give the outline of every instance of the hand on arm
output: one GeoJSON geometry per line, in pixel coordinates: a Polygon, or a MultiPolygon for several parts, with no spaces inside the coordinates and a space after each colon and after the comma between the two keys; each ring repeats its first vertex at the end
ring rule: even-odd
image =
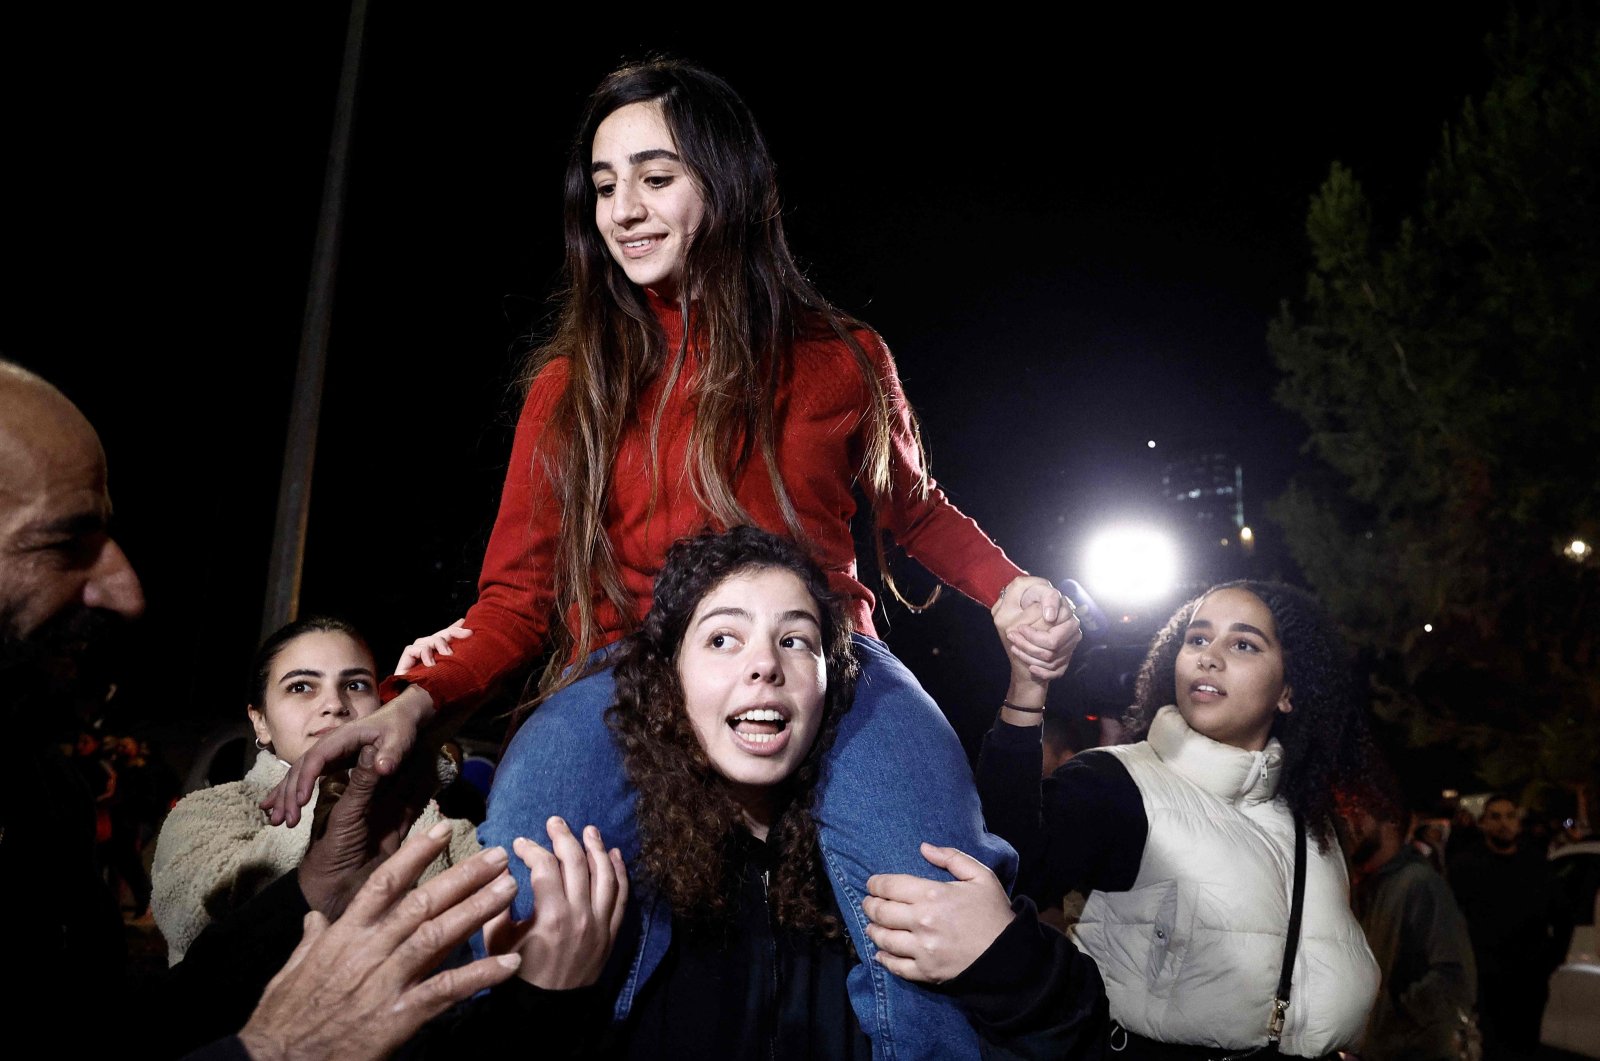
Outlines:
{"type": "Polygon", "coordinates": [[[428,976],[451,950],[508,906],[515,891],[502,847],[487,850],[412,891],[412,885],[448,842],[449,826],[443,822],[426,834],[413,837],[374,872],[334,923],[317,911],[306,915],[304,938],[281,972],[272,980],[238,1038],[255,1061],[310,1057],[374,1059],[388,1056],[428,1021],[455,1003],[513,976],[521,960],[517,954],[498,955],[428,976]]]}
{"type": "Polygon", "coordinates": [[[518,838],[512,847],[530,869],[534,903],[534,914],[526,921],[514,922],[508,909],[485,927],[485,942],[490,953],[514,953],[521,956],[520,977],[532,985],[548,990],[570,990],[596,983],[619,933],[629,894],[627,872],[619,850],[606,851],[600,832],[593,826],[585,827],[581,846],[562,819],[552,817],[546,824],[551,846],[548,850],[528,839],[518,838]]]}
{"type": "Polygon", "coordinates": [[[466,627],[464,618],[435,633],[418,639],[404,649],[393,671],[396,676],[402,676],[416,666],[433,667],[437,656],[449,656],[454,654],[450,641],[470,638],[474,632],[466,627]]]}
{"type": "Polygon", "coordinates": [[[272,824],[297,824],[318,778],[331,767],[352,761],[366,746],[374,750],[373,769],[380,775],[393,774],[418,740],[419,729],[437,717],[431,696],[419,686],[411,685],[394,699],[369,716],[349,722],[317,740],[291,768],[283,780],[261,803],[272,824]]]}
{"type": "Polygon", "coordinates": [[[878,949],[875,960],[903,979],[938,984],[957,976],[984,953],[1015,916],[1002,886],[991,870],[958,849],[922,844],[922,856],[933,865],[948,871],[957,879],[943,883],[905,874],[878,874],[867,880],[869,895],[863,902],[863,911],[871,921],[866,933],[878,949]]]}

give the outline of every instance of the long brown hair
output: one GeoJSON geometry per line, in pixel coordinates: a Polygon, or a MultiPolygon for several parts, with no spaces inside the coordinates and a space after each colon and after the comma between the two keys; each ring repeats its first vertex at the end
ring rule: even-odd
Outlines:
{"type": "MultiPolygon", "coordinates": [[[[872,394],[860,477],[873,506],[890,492],[890,427],[895,411],[854,329],[865,327],[832,307],[803,277],[786,244],[773,161],[747,105],[724,80],[687,62],[657,60],[618,69],[603,80],[586,105],[566,170],[564,212],[566,251],[562,304],[554,336],[530,356],[525,385],[553,360],[566,358],[570,378],[546,425],[539,460],[562,509],[554,566],[553,655],[540,686],[546,696],[578,675],[576,667],[563,678],[565,664],[597,648],[596,600],[604,599],[626,620],[633,612],[604,523],[619,440],[650,380],[667,371],[669,393],[683,367],[691,341],[702,359],[693,383],[697,407],[686,473],[711,527],[731,527],[753,521],[734,495],[733,482],[752,459],[765,466],[790,536],[804,541],[803,528],[776,463],[774,418],[777,393],[795,369],[793,353],[797,340],[836,337],[852,350],[872,394]],[[642,290],[628,280],[597,231],[590,157],[595,131],[605,118],[624,105],[657,101],[676,147],[704,202],[704,216],[687,250],[682,299],[695,294],[693,313],[686,312],[683,341],[673,351],[642,290]]],[[[662,407],[651,414],[652,498],[661,476],[655,459],[662,407]]],[[[926,474],[898,488],[927,493],[926,474]]],[[[885,569],[885,585],[898,595],[885,569]]]]}
{"type": "Polygon", "coordinates": [[[690,621],[704,597],[732,575],[775,568],[795,574],[818,604],[822,625],[820,646],[828,669],[822,726],[806,757],[776,793],[779,810],[766,839],[775,856],[768,896],[780,923],[827,937],[837,936],[842,928],[822,897],[829,886],[821,864],[812,805],[826,755],[851,700],[859,670],[844,604],[829,588],[826,577],[795,543],[759,528],[739,527],[721,534],[708,534],[674,544],[655,585],[652,607],[639,630],[623,641],[615,657],[616,703],[606,716],[620,743],[629,779],[639,794],[636,808],[641,840],[640,863],[649,882],[671,905],[675,916],[699,923],[726,923],[736,893],[738,863],[728,855],[743,825],[743,813],[729,785],[707,758],[688,717],[676,660],[690,621]]]}

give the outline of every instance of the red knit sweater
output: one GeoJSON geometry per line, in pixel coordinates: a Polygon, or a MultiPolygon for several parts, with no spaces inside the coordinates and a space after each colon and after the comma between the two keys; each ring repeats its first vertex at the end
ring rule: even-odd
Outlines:
{"type": "MultiPolygon", "coordinates": [[[[441,709],[470,710],[505,676],[527,664],[544,646],[553,609],[552,567],[560,520],[557,498],[540,458],[539,438],[569,376],[569,364],[558,358],[533,381],[518,423],[500,506],[481,570],[478,601],[464,617],[473,637],[453,643],[453,654],[406,676],[426,690],[441,709]]],[[[871,392],[848,345],[832,337],[796,345],[795,370],[777,396],[776,457],[783,481],[833,589],[849,600],[855,629],[872,636],[873,595],[858,579],[850,522],[855,506],[850,489],[863,455],[871,392]]],[[[707,529],[709,518],[694,497],[686,471],[694,408],[692,384],[699,362],[692,348],[662,414],[658,446],[660,474],[653,513],[650,506],[649,423],[665,385],[664,373],[646,389],[620,439],[605,522],[622,580],[635,605],[626,620],[596,594],[596,617],[606,644],[619,638],[648,611],[655,577],[672,542],[707,529]]],[[[907,405],[890,355],[875,333],[858,334],[881,379],[892,408],[892,496],[879,506],[880,522],[903,549],[941,579],[987,607],[1021,570],[933,484],[926,498],[915,498],[912,487],[920,470],[907,405]]],[[[736,496],[756,524],[782,534],[787,531],[763,462],[753,459],[734,482],[736,496]]],[[[651,301],[674,349],[682,336],[681,312],[653,295],[651,301]]]]}

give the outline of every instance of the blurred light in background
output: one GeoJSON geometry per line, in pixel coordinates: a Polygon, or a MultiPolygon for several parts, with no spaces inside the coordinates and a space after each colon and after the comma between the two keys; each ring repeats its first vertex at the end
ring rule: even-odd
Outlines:
{"type": "Polygon", "coordinates": [[[1093,593],[1102,600],[1122,604],[1140,604],[1158,599],[1171,591],[1177,576],[1178,559],[1175,545],[1166,534],[1148,527],[1124,526],[1104,531],[1091,540],[1085,554],[1085,582],[1093,593]]]}

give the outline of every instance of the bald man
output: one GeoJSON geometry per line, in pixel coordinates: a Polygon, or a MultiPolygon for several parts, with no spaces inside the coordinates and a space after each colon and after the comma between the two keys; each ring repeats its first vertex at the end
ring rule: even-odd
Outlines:
{"type": "MultiPolygon", "coordinates": [[[[94,806],[84,785],[62,759],[53,739],[108,633],[143,612],[143,590],[127,558],[110,535],[106,464],[98,437],[80,411],[48,382],[0,360],[0,746],[0,967],[9,975],[0,1008],[18,1031],[46,1037],[38,1051],[63,1056],[175,1056],[250,1019],[239,1037],[221,1040],[192,1057],[384,1057],[434,1015],[514,974],[516,961],[493,957],[432,977],[433,951],[406,941],[437,939],[449,951],[510,903],[503,851],[485,852],[424,886],[429,902],[399,902],[444,839],[421,837],[386,862],[352,857],[368,848],[367,805],[379,783],[376,774],[357,769],[299,870],[272,887],[290,900],[263,898],[211,926],[167,979],[131,996],[123,979],[123,926],[94,861],[94,806]],[[369,871],[376,875],[350,905],[360,923],[325,926],[338,912],[311,900],[360,887],[369,871]],[[298,947],[303,916],[315,904],[324,932],[298,947]],[[291,951],[303,959],[274,980],[272,975],[291,951]],[[263,986],[268,996],[251,1016],[263,986]]],[[[456,1056],[447,1040],[440,1054],[456,1056]]]]}
{"type": "Polygon", "coordinates": [[[65,663],[85,647],[82,630],[110,618],[131,619],[143,612],[141,585],[125,554],[109,534],[110,505],[105,458],[97,434],[79,410],[50,384],[21,368],[0,361],[0,638],[8,648],[25,643],[51,646],[65,663]]]}
{"type": "Polygon", "coordinates": [[[43,1029],[52,1016],[91,1015],[102,992],[120,987],[123,945],[121,917],[95,863],[93,799],[56,749],[56,732],[68,720],[95,653],[117,625],[140,615],[144,601],[138,578],[108,529],[110,510],[105,459],[96,433],[78,409],[50,384],[17,366],[0,361],[0,736],[6,750],[0,774],[0,964],[11,973],[6,1008],[43,1029]]]}

